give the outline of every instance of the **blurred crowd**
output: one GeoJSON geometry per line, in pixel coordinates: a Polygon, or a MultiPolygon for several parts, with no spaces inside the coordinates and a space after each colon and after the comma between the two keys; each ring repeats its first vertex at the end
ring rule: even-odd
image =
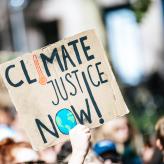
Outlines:
{"type": "MultiPolygon", "coordinates": [[[[74,0],[0,0],[0,64],[23,54],[34,50],[55,42],[66,37],[88,29],[95,28],[97,33],[105,48],[118,82],[130,111],[129,117],[123,117],[112,120],[102,126],[95,129],[91,130],[92,135],[90,147],[89,151],[85,159],[85,164],[109,164],[113,163],[124,164],[163,164],[164,134],[164,84],[164,49],[163,45],[164,9],[164,0],[74,0]]],[[[18,115],[9,98],[5,88],[0,78],[0,164],[25,163],[68,163],[72,153],[72,147],[70,141],[65,142],[39,152],[33,150],[23,129],[18,115]]]]}
{"type": "MultiPolygon", "coordinates": [[[[157,122],[156,128],[154,124],[154,131],[155,133],[150,136],[144,136],[131,124],[130,120],[126,117],[120,117],[108,122],[102,126],[95,129],[91,130],[91,143],[89,152],[87,155],[84,163],[89,164],[109,164],[113,163],[124,164],[162,164],[163,159],[163,155],[162,151],[164,143],[164,117],[157,122]]],[[[19,120],[15,112],[15,109],[8,106],[0,106],[0,163],[4,164],[15,163],[66,163],[68,162],[71,156],[72,151],[72,147],[70,141],[64,142],[39,152],[34,151],[31,146],[26,137],[25,132],[21,128],[19,120]]]]}

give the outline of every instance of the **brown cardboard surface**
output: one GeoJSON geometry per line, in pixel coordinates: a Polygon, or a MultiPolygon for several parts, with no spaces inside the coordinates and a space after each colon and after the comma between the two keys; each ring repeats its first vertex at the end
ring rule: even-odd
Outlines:
{"type": "Polygon", "coordinates": [[[109,64],[103,48],[94,30],[88,30],[45,47],[0,65],[0,73],[8,90],[12,100],[17,110],[23,126],[28,135],[34,149],[39,150],[49,147],[67,139],[69,131],[73,126],[80,123],[92,128],[99,126],[115,117],[122,116],[129,113],[109,64]]]}

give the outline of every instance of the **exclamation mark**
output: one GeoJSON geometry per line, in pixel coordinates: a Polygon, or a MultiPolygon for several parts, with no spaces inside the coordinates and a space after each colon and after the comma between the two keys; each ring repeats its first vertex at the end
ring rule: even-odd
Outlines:
{"type": "Polygon", "coordinates": [[[84,72],[82,72],[82,75],[84,82],[86,86],[86,88],[90,97],[91,100],[97,114],[99,118],[99,123],[102,124],[104,123],[104,120],[98,106],[95,100],[92,92],[88,83],[86,76],[84,72]]]}
{"type": "Polygon", "coordinates": [[[33,59],[35,66],[36,69],[39,77],[39,82],[41,85],[45,85],[47,82],[47,80],[41,69],[37,56],[34,54],[33,57],[33,59]]]}

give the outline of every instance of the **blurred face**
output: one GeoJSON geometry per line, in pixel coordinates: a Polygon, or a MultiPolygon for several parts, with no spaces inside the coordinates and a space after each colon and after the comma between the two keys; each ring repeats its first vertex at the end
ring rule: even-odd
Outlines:
{"type": "Polygon", "coordinates": [[[41,151],[40,152],[40,159],[46,162],[47,163],[54,163],[54,162],[56,159],[56,155],[55,151],[52,147],[45,150],[41,151]]]}
{"type": "Polygon", "coordinates": [[[106,164],[112,164],[112,161],[111,160],[107,160],[103,163],[106,164]]]}
{"type": "Polygon", "coordinates": [[[127,124],[127,120],[125,119],[119,119],[118,118],[117,123],[114,128],[114,133],[115,131],[114,136],[115,138],[118,142],[123,143],[127,141],[129,137],[129,132],[127,124]]]}
{"type": "Polygon", "coordinates": [[[105,128],[104,130],[106,131],[106,135],[108,135],[112,138],[111,139],[118,143],[121,143],[122,144],[128,140],[129,136],[129,131],[127,123],[127,119],[125,118],[117,118],[119,119],[115,119],[106,124],[104,128],[105,128]]]}
{"type": "Polygon", "coordinates": [[[0,124],[10,125],[12,121],[10,117],[7,112],[4,111],[0,109],[0,124]]]}
{"type": "Polygon", "coordinates": [[[16,147],[14,148],[13,148],[11,153],[15,160],[14,162],[17,163],[32,161],[37,161],[38,159],[38,155],[35,151],[30,148],[22,147],[16,147]]]}
{"type": "Polygon", "coordinates": [[[160,139],[157,139],[156,141],[156,145],[159,149],[159,150],[163,151],[164,148],[163,147],[161,143],[160,139]]]}
{"type": "Polygon", "coordinates": [[[154,151],[154,148],[152,147],[145,146],[143,151],[142,154],[142,158],[145,164],[146,163],[150,163],[152,159],[154,151]]]}

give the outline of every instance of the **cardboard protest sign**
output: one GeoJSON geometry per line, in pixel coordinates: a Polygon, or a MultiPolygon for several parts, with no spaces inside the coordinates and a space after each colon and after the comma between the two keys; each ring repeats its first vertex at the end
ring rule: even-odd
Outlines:
{"type": "Polygon", "coordinates": [[[99,40],[98,39],[94,30],[89,30],[60,41],[56,43],[40,49],[13,60],[5,63],[0,66],[0,72],[8,89],[13,102],[17,110],[23,126],[25,129],[35,150],[40,150],[56,144],[67,139],[68,139],[69,130],[78,124],[84,124],[89,127],[92,128],[99,126],[117,116],[121,116],[128,113],[128,110],[122,97],[114,76],[112,72],[103,48],[99,40]]]}

